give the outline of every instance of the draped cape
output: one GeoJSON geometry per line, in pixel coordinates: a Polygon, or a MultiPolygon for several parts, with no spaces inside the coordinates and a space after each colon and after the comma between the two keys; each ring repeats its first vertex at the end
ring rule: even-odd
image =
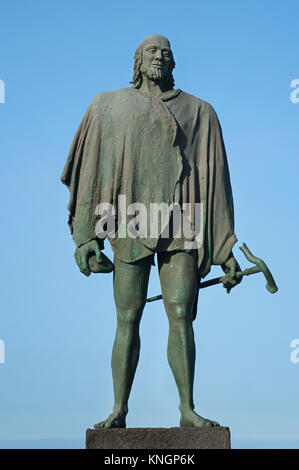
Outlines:
{"type": "MultiPolygon", "coordinates": [[[[202,244],[198,248],[198,260],[199,276],[203,277],[210,271],[211,265],[219,265],[227,260],[237,240],[234,231],[234,214],[232,193],[227,158],[220,125],[216,114],[212,106],[198,98],[179,90],[173,90],[163,93],[158,97],[145,94],[134,88],[126,88],[115,91],[98,94],[92,101],[75,135],[61,178],[70,191],[69,208],[69,223],[74,241],[78,247],[95,238],[95,228],[99,218],[96,209],[99,203],[110,203],[118,211],[119,195],[125,195],[127,204],[142,203],[148,208],[151,203],[165,203],[170,205],[174,202],[191,204],[202,203],[202,244]]],[[[138,239],[146,249],[154,252],[158,241],[156,237],[148,237],[138,239]]],[[[122,261],[133,262],[139,257],[131,250],[119,250],[123,254],[122,261]]],[[[113,241],[116,248],[125,242],[117,239],[113,241]]]]}

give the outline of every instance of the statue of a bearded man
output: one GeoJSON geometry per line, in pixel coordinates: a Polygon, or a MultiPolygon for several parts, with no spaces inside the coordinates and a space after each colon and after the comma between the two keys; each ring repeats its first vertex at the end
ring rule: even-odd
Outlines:
{"type": "Polygon", "coordinates": [[[161,35],[151,35],[144,39],[136,51],[132,87],[98,94],[92,101],[76,133],[61,179],[70,190],[69,223],[76,247],[75,257],[81,272],[87,276],[92,272],[109,271],[109,261],[103,252],[105,237],[110,242],[114,255],[114,295],[117,314],[117,329],[112,355],[112,368],[114,391],[114,407],[112,413],[95,427],[125,427],[130,393],[139,357],[140,345],[139,326],[146,300],[150,270],[156,255],[164,304],[169,322],[168,359],[180,397],[180,426],[217,426],[217,422],[202,417],[194,411],[193,392],[195,353],[193,322],[196,315],[200,279],[206,276],[212,265],[221,265],[227,276],[225,287],[229,290],[237,284],[236,271],[240,269],[232,253],[232,247],[237,241],[234,231],[234,215],[232,193],[227,159],[220,125],[216,113],[210,104],[179,89],[174,88],[173,71],[175,64],[169,41],[161,35]],[[153,216],[152,207],[169,207],[167,220],[161,216],[152,231],[153,216]],[[128,225],[123,214],[133,216],[132,206],[142,214],[132,231],[132,216],[128,225]],[[187,221],[191,230],[182,232],[181,228],[187,221]],[[112,229],[107,229],[112,217],[115,223],[112,229]],[[195,231],[200,213],[200,228],[195,231]]]}

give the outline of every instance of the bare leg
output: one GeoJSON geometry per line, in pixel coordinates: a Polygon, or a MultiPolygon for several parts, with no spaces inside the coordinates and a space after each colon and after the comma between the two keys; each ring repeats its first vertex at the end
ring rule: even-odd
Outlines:
{"type": "Polygon", "coordinates": [[[121,261],[116,258],[114,260],[115,267],[114,276],[114,295],[117,313],[117,329],[112,354],[112,370],[114,393],[114,407],[112,412],[105,421],[96,424],[94,428],[101,427],[113,427],[122,428],[126,427],[126,423],[125,418],[128,411],[128,401],[140,353],[140,345],[139,326],[146,299],[148,283],[151,266],[152,257],[150,256],[140,261],[128,264],[121,261]]]}
{"type": "Polygon", "coordinates": [[[194,412],[193,393],[194,372],[195,364],[195,347],[192,320],[192,309],[196,294],[197,284],[197,252],[193,249],[190,253],[184,252],[168,252],[159,253],[158,258],[160,278],[164,303],[169,322],[168,356],[168,360],[177,385],[180,398],[180,409],[181,415],[180,426],[194,426],[198,427],[207,426],[215,426],[219,423],[204,418],[194,412]]]}

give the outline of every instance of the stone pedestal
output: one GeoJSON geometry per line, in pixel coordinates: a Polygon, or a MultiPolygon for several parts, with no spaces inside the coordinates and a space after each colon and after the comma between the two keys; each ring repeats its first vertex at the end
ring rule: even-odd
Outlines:
{"type": "Polygon", "coordinates": [[[103,429],[88,429],[86,432],[86,449],[186,449],[230,449],[230,429],[226,427],[196,428],[188,427],[177,427],[175,428],[153,428],[103,429]]]}

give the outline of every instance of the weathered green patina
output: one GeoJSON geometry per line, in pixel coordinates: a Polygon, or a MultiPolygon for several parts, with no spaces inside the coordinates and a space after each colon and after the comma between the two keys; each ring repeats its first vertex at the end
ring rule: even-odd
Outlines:
{"type": "MultiPolygon", "coordinates": [[[[156,253],[164,303],[169,322],[168,359],[176,382],[180,398],[181,426],[214,426],[218,424],[195,413],[193,399],[195,348],[192,322],[196,313],[199,280],[208,273],[212,265],[221,265],[227,274],[225,287],[231,288],[241,281],[235,274],[240,269],[232,253],[232,248],[237,241],[234,231],[234,215],[231,185],[225,149],[220,125],[214,109],[207,103],[179,89],[175,89],[172,73],[175,64],[169,42],[164,36],[151,35],[142,42],[136,51],[132,87],[97,95],[88,108],[74,139],[62,177],[70,191],[69,222],[77,248],[75,256],[81,272],[88,276],[91,272],[110,271],[112,267],[101,251],[104,247],[103,240],[96,237],[96,227],[101,217],[96,209],[100,203],[109,203],[118,211],[119,195],[125,195],[127,204],[139,203],[148,208],[153,203],[203,204],[203,240],[196,249],[186,249],[185,237],[177,238],[170,236],[166,239],[161,239],[162,225],[157,235],[134,238],[108,237],[114,252],[114,295],[117,312],[117,330],[112,355],[112,368],[115,404],[112,414],[104,421],[98,423],[95,427],[125,427],[125,418],[128,411],[128,401],[138,361],[140,348],[139,325],[146,300],[149,274],[156,253]]],[[[190,221],[195,224],[194,213],[190,221]]],[[[118,221],[118,232],[122,222],[118,221]]]]}
{"type": "MultiPolygon", "coordinates": [[[[69,206],[71,223],[75,245],[80,246],[95,238],[95,227],[99,217],[95,214],[98,203],[107,202],[118,208],[118,197],[121,193],[126,195],[128,205],[134,202],[142,203],[147,207],[152,203],[203,203],[204,246],[199,249],[198,266],[203,277],[209,272],[211,265],[220,264],[226,261],[236,240],[234,232],[233,203],[226,155],[220,126],[215,112],[209,104],[180,90],[172,90],[162,93],[156,97],[134,88],[130,88],[97,95],[92,102],[76,134],[62,178],[63,182],[69,186],[71,193],[69,206]]],[[[115,253],[121,261],[132,262],[150,255],[156,249],[159,239],[142,238],[138,240],[131,238],[116,238],[110,240],[115,253]]],[[[172,251],[182,248],[181,239],[174,239],[167,250],[172,251]]]]}

